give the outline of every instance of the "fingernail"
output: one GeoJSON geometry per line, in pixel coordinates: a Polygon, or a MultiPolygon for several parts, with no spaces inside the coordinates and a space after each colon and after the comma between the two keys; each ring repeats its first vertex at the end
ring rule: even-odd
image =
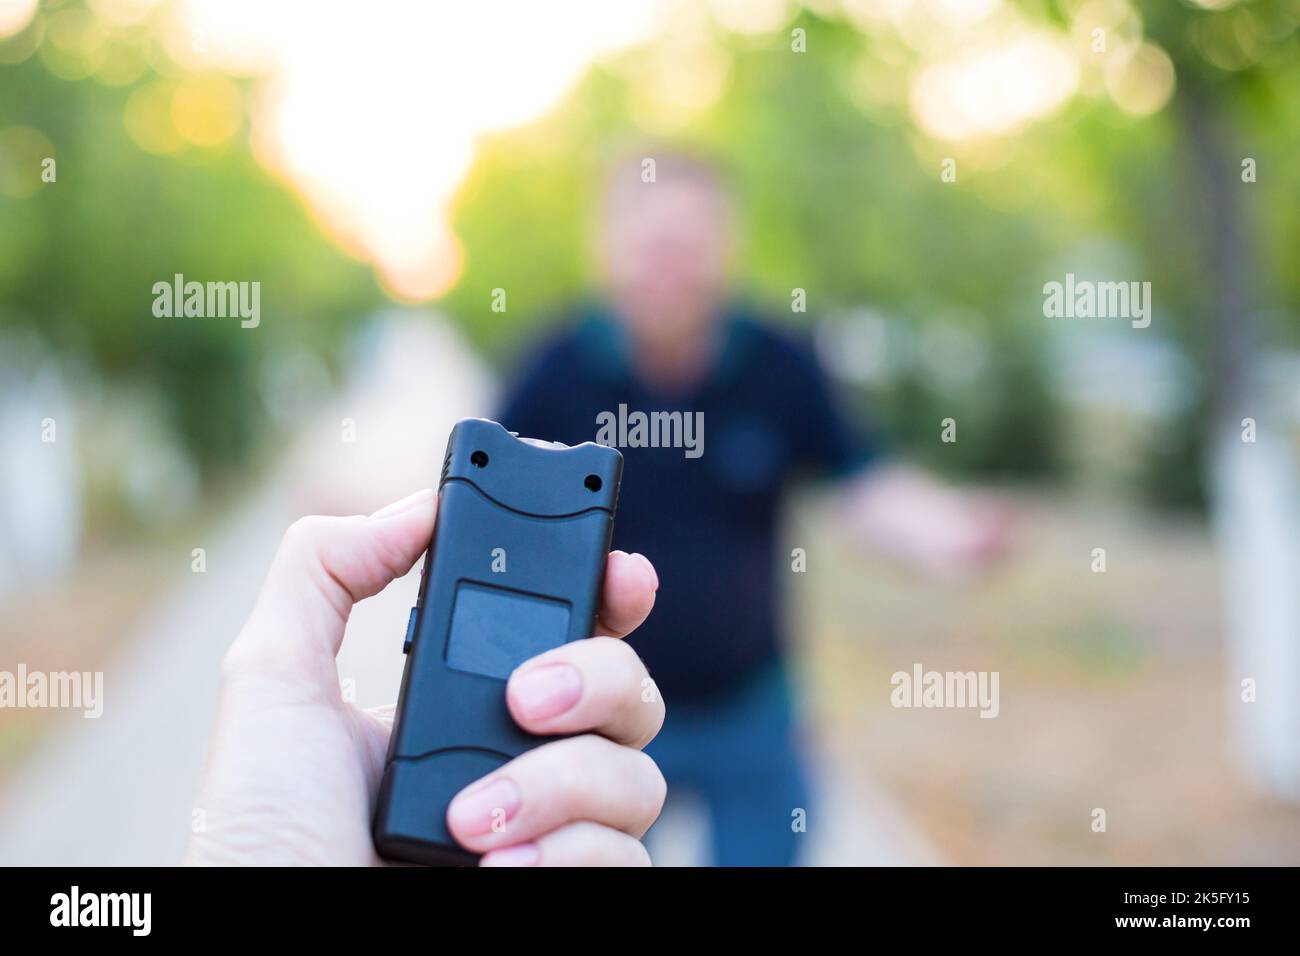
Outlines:
{"type": "Polygon", "coordinates": [[[510,691],[521,717],[534,720],[543,720],[557,716],[571,709],[580,699],[582,691],[581,676],[575,668],[567,663],[541,666],[518,672],[510,680],[510,691]]]}
{"type": "Polygon", "coordinates": [[[485,785],[464,791],[452,800],[447,813],[449,825],[462,836],[478,836],[493,832],[501,832],[506,824],[518,811],[521,800],[518,788],[508,778],[498,778],[485,785]]]}
{"type": "Polygon", "coordinates": [[[659,579],[656,571],[653,565],[646,556],[638,552],[631,554],[631,557],[639,559],[646,568],[653,583],[653,589],[657,592],[659,585],[659,579]]]}
{"type": "Polygon", "coordinates": [[[394,517],[407,512],[418,506],[424,505],[433,494],[431,487],[416,492],[388,505],[372,514],[370,519],[384,519],[394,517]]]}
{"type": "Polygon", "coordinates": [[[481,859],[479,865],[489,867],[529,867],[538,865],[540,861],[540,851],[536,844],[527,843],[488,852],[481,859]]]}

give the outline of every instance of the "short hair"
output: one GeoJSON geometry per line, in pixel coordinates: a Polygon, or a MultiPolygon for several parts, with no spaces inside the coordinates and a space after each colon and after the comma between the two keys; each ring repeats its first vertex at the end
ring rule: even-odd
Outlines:
{"type": "Polygon", "coordinates": [[[625,150],[609,167],[602,195],[602,211],[607,211],[613,199],[631,186],[644,187],[643,172],[646,160],[654,160],[655,183],[685,183],[701,187],[717,196],[724,206],[731,206],[731,192],[728,181],[717,163],[699,153],[675,147],[660,147],[646,146],[639,150],[625,150]]]}

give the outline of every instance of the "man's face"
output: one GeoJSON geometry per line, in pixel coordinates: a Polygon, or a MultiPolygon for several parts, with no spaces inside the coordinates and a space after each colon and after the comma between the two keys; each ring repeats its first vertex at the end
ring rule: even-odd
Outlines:
{"type": "Polygon", "coordinates": [[[609,196],[605,213],[603,258],[610,295],[636,338],[650,344],[678,344],[701,335],[715,318],[726,285],[730,239],[726,204],[715,185],[704,179],[686,178],[673,182],[619,184],[609,196]]]}

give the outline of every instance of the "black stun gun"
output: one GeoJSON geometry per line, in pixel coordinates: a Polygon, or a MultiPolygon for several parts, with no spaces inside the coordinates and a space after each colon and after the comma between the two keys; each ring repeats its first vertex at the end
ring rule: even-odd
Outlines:
{"type": "Polygon", "coordinates": [[[520,663],[551,648],[593,635],[622,471],[622,456],[614,449],[588,442],[574,447],[518,437],[493,421],[465,418],[451,431],[440,482],[437,521],[426,559],[419,599],[409,619],[405,648],[407,658],[372,830],[377,851],[386,858],[433,865],[473,864],[478,858],[455,843],[445,824],[446,809],[456,792],[521,753],[555,738],[532,736],[515,725],[505,703],[505,681],[520,663]]]}

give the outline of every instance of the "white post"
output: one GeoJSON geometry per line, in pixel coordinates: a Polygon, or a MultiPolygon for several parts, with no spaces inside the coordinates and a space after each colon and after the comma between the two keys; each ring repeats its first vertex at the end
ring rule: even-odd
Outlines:
{"type": "Polygon", "coordinates": [[[1280,416],[1271,422],[1259,417],[1254,442],[1243,441],[1242,431],[1229,425],[1220,433],[1214,447],[1211,473],[1214,526],[1224,578],[1227,698],[1230,746],[1249,783],[1260,791],[1284,800],[1300,801],[1300,493],[1297,486],[1300,474],[1280,416]],[[1254,681],[1254,702],[1248,702],[1245,681],[1254,681]]]}

